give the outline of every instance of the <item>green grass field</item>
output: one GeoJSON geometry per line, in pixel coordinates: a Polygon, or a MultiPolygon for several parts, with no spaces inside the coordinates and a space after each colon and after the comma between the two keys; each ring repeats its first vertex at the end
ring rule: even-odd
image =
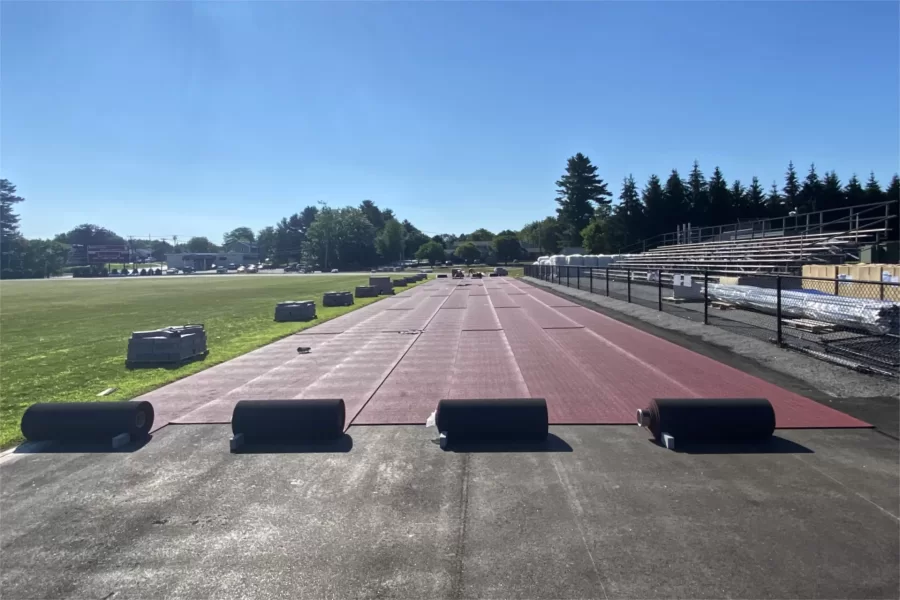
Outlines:
{"type": "Polygon", "coordinates": [[[136,279],[5,281],[0,288],[0,449],[20,441],[19,423],[23,411],[34,402],[67,400],[87,401],[128,399],[172,381],[240,355],[285,336],[378,300],[358,298],[354,307],[321,308],[321,293],[332,290],[349,290],[368,281],[365,275],[327,275],[323,276],[213,276],[136,279]],[[207,329],[209,356],[203,361],[191,363],[176,369],[147,369],[128,371],[124,365],[130,332],[186,323],[204,323],[207,329]],[[319,319],[309,323],[275,323],[273,319],[276,301],[316,299],[319,319]],[[101,399],[96,394],[112,386],[119,390],[101,399]]]}

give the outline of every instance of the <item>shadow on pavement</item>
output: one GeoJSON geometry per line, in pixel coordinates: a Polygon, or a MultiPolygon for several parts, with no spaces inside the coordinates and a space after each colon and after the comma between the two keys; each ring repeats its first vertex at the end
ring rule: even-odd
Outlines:
{"type": "MultiPolygon", "coordinates": [[[[459,453],[522,453],[573,452],[573,448],[565,441],[551,432],[545,442],[516,442],[508,441],[486,442],[450,442],[447,447],[447,451],[459,453]]],[[[437,439],[432,442],[438,444],[437,439]]]]}

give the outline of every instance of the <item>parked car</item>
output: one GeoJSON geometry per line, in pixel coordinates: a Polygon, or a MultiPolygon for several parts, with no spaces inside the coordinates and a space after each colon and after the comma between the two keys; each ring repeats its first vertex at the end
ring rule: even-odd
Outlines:
{"type": "Polygon", "coordinates": [[[335,274],[333,273],[338,273],[339,271],[339,270],[335,268],[336,269],[332,269],[331,272],[331,273],[335,274]]]}
{"type": "Polygon", "coordinates": [[[235,270],[237,269],[237,265],[235,263],[231,263],[228,265],[228,269],[231,270],[235,270]]]}
{"type": "Polygon", "coordinates": [[[185,274],[193,273],[195,270],[194,268],[189,266],[186,266],[182,268],[182,272],[185,274]]]}
{"type": "Polygon", "coordinates": [[[225,274],[229,271],[228,270],[225,266],[221,266],[216,269],[216,273],[221,274],[225,274]]]}
{"type": "Polygon", "coordinates": [[[166,274],[169,275],[176,275],[178,274],[178,270],[174,268],[170,268],[166,270],[166,274]]]}
{"type": "Polygon", "coordinates": [[[255,265],[249,265],[251,266],[247,267],[247,272],[250,273],[258,273],[259,268],[255,265]]]}
{"type": "Polygon", "coordinates": [[[300,268],[298,264],[294,263],[285,266],[284,268],[284,272],[299,272],[300,268]]]}
{"type": "Polygon", "coordinates": [[[240,266],[238,266],[236,270],[237,272],[238,273],[242,273],[246,272],[246,268],[242,265],[240,266]]]}

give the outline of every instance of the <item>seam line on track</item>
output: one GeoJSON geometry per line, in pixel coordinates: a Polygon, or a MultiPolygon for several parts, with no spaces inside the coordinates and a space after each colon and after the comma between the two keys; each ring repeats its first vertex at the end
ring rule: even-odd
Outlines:
{"type": "MultiPolygon", "coordinates": [[[[694,397],[699,397],[699,394],[687,386],[661,371],[656,367],[648,363],[589,328],[582,326],[589,334],[595,337],[604,344],[610,347],[614,351],[624,355],[638,364],[649,369],[657,375],[672,383],[674,385],[684,390],[694,397]]],[[[573,354],[548,335],[555,345],[560,348],[561,352],[569,357],[578,364],[585,366],[578,356],[573,354]]],[[[570,320],[575,320],[560,313],[556,308],[549,305],[532,295],[533,299],[553,311],[570,320]]],[[[525,314],[537,325],[537,321],[530,315],[526,312],[525,314]]],[[[596,381],[592,376],[591,381],[596,381]]]]}
{"type": "MultiPolygon", "coordinates": [[[[387,380],[393,373],[402,361],[419,340],[421,337],[422,333],[415,335],[415,340],[410,344],[397,361],[391,368],[387,375],[382,379],[371,394],[357,411],[353,418],[345,427],[345,431],[355,424],[356,420],[387,380]]],[[[422,326],[421,331],[424,332],[449,298],[449,296],[437,307],[432,315],[426,323],[422,326]]]]}
{"type": "Polygon", "coordinates": [[[500,328],[504,345],[508,353],[519,380],[522,384],[528,397],[532,397],[532,393],[519,367],[517,359],[500,321],[496,309],[493,304],[493,299],[488,296],[488,303],[492,310],[494,317],[500,328]]]}
{"type": "Polygon", "coordinates": [[[843,488],[851,492],[855,495],[876,507],[885,514],[891,517],[895,521],[900,522],[900,518],[870,499],[851,488],[836,478],[821,470],[814,465],[804,460],[795,454],[792,456],[817,472],[838,484],[843,488]]]}
{"type": "Polygon", "coordinates": [[[558,478],[560,484],[565,492],[569,507],[583,543],[584,549],[588,555],[602,592],[605,599],[608,600],[609,598],[602,580],[602,578],[592,553],[586,539],[582,525],[578,515],[571,505],[573,503],[580,504],[574,496],[570,489],[563,480],[563,479],[555,459],[550,453],[549,457],[550,461],[553,466],[558,478]]]}

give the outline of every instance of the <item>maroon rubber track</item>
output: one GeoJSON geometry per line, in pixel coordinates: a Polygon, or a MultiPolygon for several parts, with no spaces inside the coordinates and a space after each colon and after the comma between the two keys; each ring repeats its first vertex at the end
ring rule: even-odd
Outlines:
{"type": "Polygon", "coordinates": [[[156,413],[155,430],[167,423],[227,423],[238,399],[343,398],[347,407],[347,424],[423,424],[441,398],[490,398],[545,397],[552,424],[633,424],[636,411],[657,397],[765,397],[773,404],[778,428],[831,427],[866,427],[865,423],[738,370],[516,280],[494,278],[483,280],[434,280],[176,382],[140,397],[153,403],[156,413]],[[297,354],[298,345],[311,347],[310,354],[297,354]]]}

